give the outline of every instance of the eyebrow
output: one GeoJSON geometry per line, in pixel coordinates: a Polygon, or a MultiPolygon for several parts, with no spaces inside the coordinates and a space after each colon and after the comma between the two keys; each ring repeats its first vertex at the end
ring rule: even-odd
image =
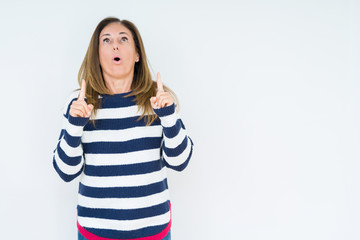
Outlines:
{"type": "MultiPolygon", "coordinates": [[[[104,36],[111,36],[111,34],[107,33],[105,34],[103,34],[100,38],[104,36]]],[[[125,32],[119,32],[119,35],[124,34],[129,35],[125,32]]]]}

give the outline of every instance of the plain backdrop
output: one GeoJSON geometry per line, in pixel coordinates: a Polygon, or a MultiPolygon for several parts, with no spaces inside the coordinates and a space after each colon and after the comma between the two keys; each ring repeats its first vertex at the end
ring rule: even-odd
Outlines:
{"type": "Polygon", "coordinates": [[[164,84],[174,90],[180,101],[180,115],[195,146],[191,162],[183,172],[167,171],[173,211],[173,240],[220,239],[267,240],[349,240],[360,239],[360,161],[360,56],[360,2],[355,0],[328,0],[180,1],[64,1],[1,1],[0,5],[1,122],[0,219],[1,239],[47,239],[60,240],[77,238],[76,213],[78,178],[69,183],[63,182],[52,167],[52,159],[62,124],[62,108],[67,97],[78,85],[77,74],[95,27],[105,17],[112,16],[133,21],[139,29],[143,39],[154,78],[157,71],[161,73],[164,84]]]}

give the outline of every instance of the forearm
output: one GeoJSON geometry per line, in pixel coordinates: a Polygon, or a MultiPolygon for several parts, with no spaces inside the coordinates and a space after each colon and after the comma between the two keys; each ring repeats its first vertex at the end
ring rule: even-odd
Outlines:
{"type": "Polygon", "coordinates": [[[81,137],[83,133],[83,128],[86,124],[90,118],[72,117],[68,112],[64,117],[64,124],[59,138],[58,143],[53,153],[53,165],[56,171],[59,175],[64,181],[68,182],[72,180],[81,174],[84,163],[83,155],[83,151],[81,143],[81,137]]]}
{"type": "Polygon", "coordinates": [[[160,119],[163,130],[164,135],[163,140],[163,145],[162,150],[163,158],[167,167],[171,168],[178,171],[182,171],[187,165],[191,157],[193,149],[193,143],[192,139],[188,135],[186,129],[181,119],[180,119],[175,111],[175,105],[171,104],[173,105],[162,108],[153,110],[158,114],[160,119]]]}

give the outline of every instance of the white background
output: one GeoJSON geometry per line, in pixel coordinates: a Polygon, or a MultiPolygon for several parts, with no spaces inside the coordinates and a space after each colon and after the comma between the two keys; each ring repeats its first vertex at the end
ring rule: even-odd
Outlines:
{"type": "Polygon", "coordinates": [[[269,240],[299,240],[308,239],[345,240],[360,239],[360,179],[359,175],[360,165],[360,80],[360,1],[333,0],[271,1],[262,0],[246,1],[126,1],[111,1],[60,1],[56,3],[45,1],[2,1],[0,5],[0,51],[2,112],[1,117],[0,219],[1,239],[76,239],[76,213],[78,178],[69,183],[63,182],[52,167],[52,155],[60,133],[62,108],[68,94],[78,86],[77,74],[96,24],[106,17],[112,16],[133,21],[140,30],[153,72],[154,80],[157,71],[161,72],[164,84],[174,90],[180,100],[180,113],[189,135],[194,141],[194,153],[187,169],[180,173],[169,170],[168,174],[173,212],[173,240],[220,239],[269,240]]]}

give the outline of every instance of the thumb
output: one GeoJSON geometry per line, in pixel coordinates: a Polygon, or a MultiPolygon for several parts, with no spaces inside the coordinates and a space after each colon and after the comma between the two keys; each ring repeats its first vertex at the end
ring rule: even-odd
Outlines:
{"type": "Polygon", "coordinates": [[[94,107],[92,104],[88,104],[88,107],[90,111],[92,111],[94,107]]]}
{"type": "Polygon", "coordinates": [[[151,97],[150,100],[152,108],[156,109],[154,108],[156,108],[155,101],[156,97],[151,97]]]}

